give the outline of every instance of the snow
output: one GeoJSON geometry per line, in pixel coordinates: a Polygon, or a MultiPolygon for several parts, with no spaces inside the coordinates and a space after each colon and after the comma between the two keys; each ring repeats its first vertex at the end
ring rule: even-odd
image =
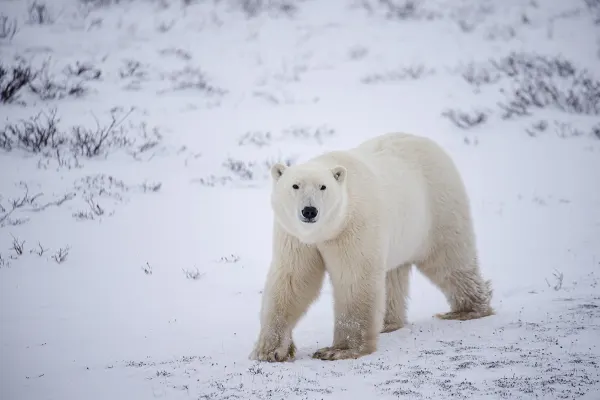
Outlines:
{"type": "MultiPolygon", "coordinates": [[[[75,156],[69,147],[60,147],[60,163],[55,152],[32,153],[16,146],[0,155],[0,399],[50,399],[344,399],[541,398],[600,399],[600,137],[598,88],[585,92],[590,106],[578,110],[548,101],[539,107],[529,107],[529,114],[505,119],[499,105],[527,78],[503,75],[496,81],[471,86],[460,74],[469,64],[498,74],[487,62],[514,54],[564,58],[599,82],[600,25],[593,23],[600,9],[593,1],[422,1],[404,18],[387,18],[385,1],[271,1],[264,4],[296,4],[294,15],[263,11],[247,18],[238,1],[47,1],[48,23],[26,23],[32,12],[24,1],[0,0],[0,12],[19,25],[14,37],[0,39],[1,65],[11,67],[19,56],[38,69],[45,61],[51,78],[73,83],[84,78],[63,73],[68,66],[86,62],[102,73],[83,82],[88,92],[45,100],[25,87],[12,103],[0,103],[1,129],[55,108],[60,132],[110,125],[112,110],[129,142],[114,140],[95,157],[75,156]],[[261,292],[271,255],[270,162],[299,162],[327,150],[351,147],[368,138],[389,131],[404,131],[429,136],[446,148],[462,172],[471,198],[483,275],[493,281],[495,316],[465,322],[436,320],[432,315],[449,309],[442,294],[415,270],[412,276],[408,326],[380,337],[378,352],[355,360],[328,362],[311,359],[312,352],[331,343],[333,324],[331,288],[328,284],[294,332],[298,359],[288,363],[257,363],[247,358],[258,335],[261,292]],[[463,129],[442,114],[448,110],[486,114],[483,122],[463,129]],[[22,199],[27,185],[30,200],[12,212],[11,199],[22,199]],[[60,264],[53,256],[66,247],[69,253],[60,264]],[[24,242],[21,256],[12,246],[24,242]]],[[[555,74],[541,79],[567,91],[575,80],[555,74]]]]}

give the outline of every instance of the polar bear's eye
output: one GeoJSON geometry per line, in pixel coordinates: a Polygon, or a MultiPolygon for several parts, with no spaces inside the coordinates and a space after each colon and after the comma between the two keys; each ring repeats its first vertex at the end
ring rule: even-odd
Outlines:
{"type": "Polygon", "coordinates": [[[326,188],[325,184],[324,186],[323,184],[320,188],[320,190],[325,190],[326,188]]]}
{"type": "Polygon", "coordinates": [[[294,188],[292,189],[299,189],[299,186],[296,184],[295,183],[292,187],[294,188]]]}

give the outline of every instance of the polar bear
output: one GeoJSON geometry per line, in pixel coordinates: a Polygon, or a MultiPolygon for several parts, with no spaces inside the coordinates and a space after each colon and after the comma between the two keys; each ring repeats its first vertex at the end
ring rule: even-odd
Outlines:
{"type": "Polygon", "coordinates": [[[463,182],[453,161],[443,149],[430,139],[403,133],[387,133],[369,140],[352,149],[326,153],[301,164],[287,167],[276,163],[271,170],[273,181],[271,204],[274,214],[272,261],[265,283],[260,314],[261,329],[250,359],[265,361],[294,360],[296,349],[292,337],[292,330],[319,294],[325,274],[329,275],[333,290],[335,321],[332,346],[315,351],[313,358],[325,360],[353,359],[376,352],[379,333],[396,331],[406,323],[406,308],[410,270],[413,265],[444,293],[452,311],[437,316],[443,319],[466,320],[488,316],[494,313],[490,303],[492,295],[491,282],[483,279],[479,268],[469,202],[463,182]]]}

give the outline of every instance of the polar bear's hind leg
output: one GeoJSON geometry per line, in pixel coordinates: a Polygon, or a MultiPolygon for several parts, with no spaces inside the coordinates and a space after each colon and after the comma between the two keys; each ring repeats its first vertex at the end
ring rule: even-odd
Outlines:
{"type": "Polygon", "coordinates": [[[449,248],[437,249],[439,250],[418,266],[419,270],[444,293],[451,308],[451,312],[436,315],[439,319],[456,320],[471,320],[493,315],[494,311],[490,305],[492,294],[491,281],[484,281],[481,275],[476,256],[470,252],[464,252],[449,248]]]}

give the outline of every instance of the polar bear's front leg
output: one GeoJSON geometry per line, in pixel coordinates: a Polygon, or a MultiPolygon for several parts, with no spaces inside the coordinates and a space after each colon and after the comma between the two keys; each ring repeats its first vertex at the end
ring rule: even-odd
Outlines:
{"type": "Polygon", "coordinates": [[[393,332],[403,327],[406,323],[407,303],[407,299],[409,291],[409,280],[412,264],[406,264],[398,267],[387,272],[386,281],[386,313],[382,333],[393,332]]]}
{"type": "Polygon", "coordinates": [[[250,359],[264,361],[285,361],[289,359],[294,359],[296,349],[292,339],[292,332],[294,327],[307,310],[309,306],[317,297],[322,286],[325,270],[322,258],[316,247],[303,244],[296,239],[276,228],[275,233],[273,260],[267,278],[263,293],[261,313],[261,330],[253,351],[250,355],[250,359]]]}
{"type": "Polygon", "coordinates": [[[343,252],[337,260],[336,264],[330,267],[328,258],[328,271],[331,277],[334,295],[334,310],[335,314],[334,337],[332,346],[320,349],[313,354],[313,358],[328,360],[355,359],[373,353],[377,348],[378,335],[382,329],[386,309],[385,300],[385,270],[380,257],[372,259],[343,252]]]}

